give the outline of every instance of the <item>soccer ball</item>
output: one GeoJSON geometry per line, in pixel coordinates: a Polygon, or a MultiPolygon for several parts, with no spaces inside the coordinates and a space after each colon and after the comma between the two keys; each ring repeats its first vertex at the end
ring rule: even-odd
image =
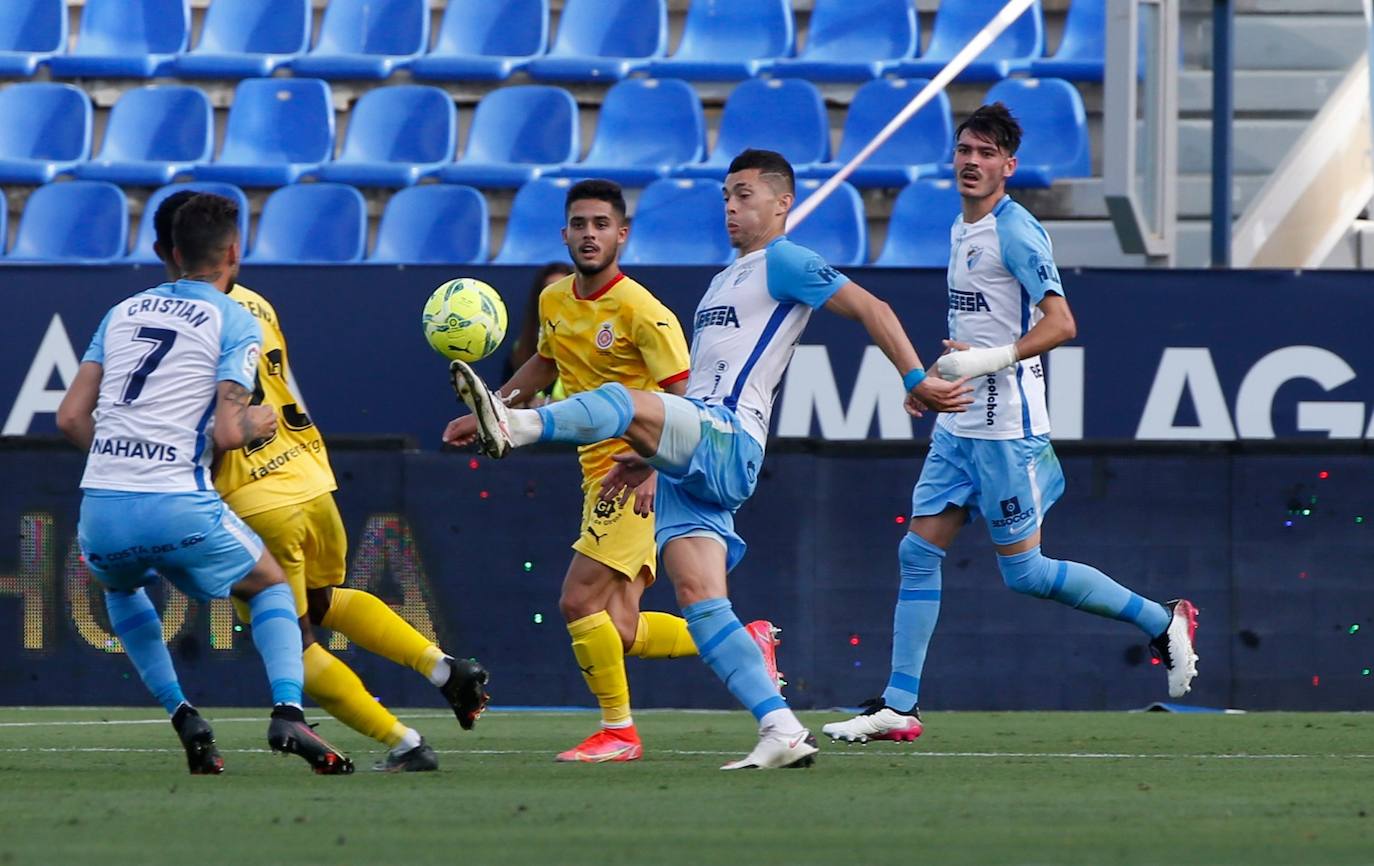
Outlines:
{"type": "Polygon", "coordinates": [[[435,351],[447,358],[473,362],[488,357],[500,346],[507,328],[507,312],[501,297],[490,285],[474,279],[460,278],[443,283],[432,294],[423,308],[422,324],[426,340],[435,351]]]}

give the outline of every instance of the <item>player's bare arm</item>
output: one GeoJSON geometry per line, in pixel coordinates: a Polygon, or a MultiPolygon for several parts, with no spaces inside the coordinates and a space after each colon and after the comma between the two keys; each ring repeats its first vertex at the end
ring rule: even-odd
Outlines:
{"type": "Polygon", "coordinates": [[[1062,295],[1051,293],[1046,295],[1038,306],[1044,316],[1026,334],[1013,344],[997,347],[974,348],[960,341],[944,340],[944,345],[952,354],[945,355],[937,363],[939,374],[944,378],[979,376],[994,372],[1015,363],[1021,359],[1039,356],[1073,339],[1076,335],[1076,324],[1067,301],[1062,295]]]}
{"type": "MultiPolygon", "coordinates": [[[[557,366],[554,360],[543,356],[536,352],[523,364],[499,390],[512,407],[524,405],[536,394],[551,386],[558,378],[557,366]]],[[[473,442],[477,435],[476,417],[470,414],[450,420],[446,427],[441,440],[446,444],[457,447],[465,447],[473,442]]]]}
{"type": "Polygon", "coordinates": [[[271,406],[251,405],[252,393],[239,383],[231,381],[221,381],[218,386],[218,401],[215,414],[214,443],[217,449],[225,451],[243,447],[254,440],[270,437],[276,430],[277,422],[275,411],[271,406]]]}
{"type": "Polygon", "coordinates": [[[95,424],[93,414],[97,404],[103,369],[101,364],[88,361],[81,364],[57,411],[57,426],[68,440],[83,450],[89,450],[94,436],[95,424]]]}
{"type": "MultiPolygon", "coordinates": [[[[872,340],[902,374],[924,366],[890,305],[851,281],[843,285],[825,304],[827,310],[862,324],[872,340]]],[[[907,401],[908,411],[919,416],[921,405],[942,412],[963,412],[971,402],[971,389],[963,381],[949,382],[926,376],[911,392],[913,399],[907,401]]]]}

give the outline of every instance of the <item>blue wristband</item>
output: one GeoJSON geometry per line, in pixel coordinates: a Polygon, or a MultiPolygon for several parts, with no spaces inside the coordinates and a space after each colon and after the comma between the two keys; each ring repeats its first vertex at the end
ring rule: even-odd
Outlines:
{"type": "Polygon", "coordinates": [[[924,369],[917,367],[906,373],[903,377],[903,384],[908,393],[915,388],[925,379],[927,374],[924,369]]]}

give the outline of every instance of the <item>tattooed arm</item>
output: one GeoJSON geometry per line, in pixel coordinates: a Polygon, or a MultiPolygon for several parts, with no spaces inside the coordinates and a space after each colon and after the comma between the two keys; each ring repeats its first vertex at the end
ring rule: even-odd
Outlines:
{"type": "Polygon", "coordinates": [[[252,393],[237,382],[221,381],[218,385],[218,402],[215,415],[214,432],[214,442],[216,449],[224,451],[240,448],[255,440],[271,436],[277,429],[276,413],[270,405],[250,405],[252,393]]]}

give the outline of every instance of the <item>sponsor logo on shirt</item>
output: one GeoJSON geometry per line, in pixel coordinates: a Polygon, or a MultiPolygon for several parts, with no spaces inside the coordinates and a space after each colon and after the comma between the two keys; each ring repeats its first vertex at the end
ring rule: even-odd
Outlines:
{"type": "Polygon", "coordinates": [[[832,283],[840,278],[839,272],[828,264],[820,257],[816,256],[807,261],[806,268],[807,273],[815,273],[822,282],[828,283],[832,283]]]}
{"type": "Polygon", "coordinates": [[[1059,274],[1053,260],[1042,258],[1039,254],[1032,253],[1028,263],[1030,267],[1036,274],[1042,284],[1048,284],[1059,285],[1061,282],[1059,274]]]}
{"type": "Polygon", "coordinates": [[[695,322],[695,328],[699,330],[711,326],[718,326],[739,328],[740,325],[735,307],[731,305],[724,305],[720,306],[710,307],[698,311],[695,322]]]}
{"type": "Polygon", "coordinates": [[[985,311],[990,312],[990,307],[983,292],[971,292],[949,289],[949,309],[958,312],[976,312],[985,311]]]}
{"type": "Polygon", "coordinates": [[[997,384],[997,376],[995,374],[987,376],[986,415],[986,426],[991,427],[995,425],[999,394],[997,384]]]}

